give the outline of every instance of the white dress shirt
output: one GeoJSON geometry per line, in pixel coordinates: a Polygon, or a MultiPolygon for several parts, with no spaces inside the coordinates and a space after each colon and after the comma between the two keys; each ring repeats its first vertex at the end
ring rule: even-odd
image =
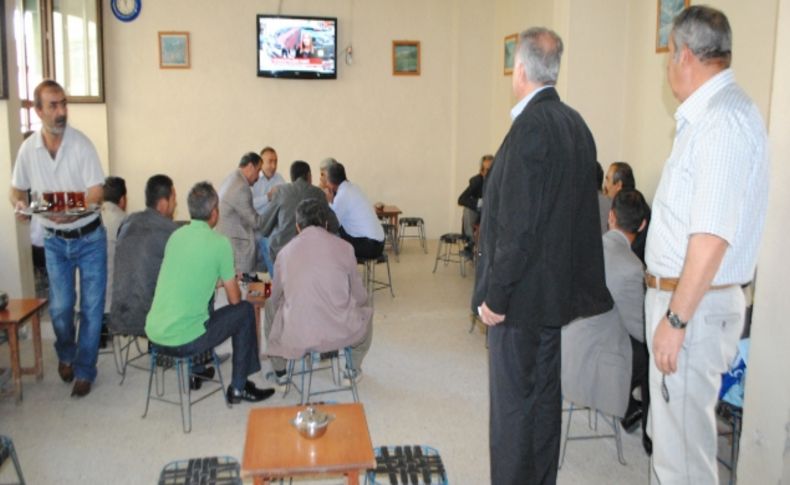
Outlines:
{"type": "Polygon", "coordinates": [[[671,153],[665,165],[655,197],[646,250],[646,261],[649,272],[660,277],[678,277],[683,267],[690,235],[702,233],[713,234],[725,240],[729,245],[712,285],[742,284],[750,281],[753,277],[767,206],[769,166],[766,144],[767,136],[763,121],[756,106],[736,84],[731,70],[727,69],[707,81],[682,103],[675,112],[676,132],[671,153]]]}
{"type": "Polygon", "coordinates": [[[255,209],[259,214],[263,214],[270,201],[267,195],[272,188],[286,183],[285,179],[276,171],[271,178],[267,178],[262,172],[259,178],[251,188],[253,195],[253,205],[255,209]]]}
{"type": "Polygon", "coordinates": [[[348,235],[357,238],[363,237],[383,242],[385,237],[381,223],[377,217],[373,207],[363,192],[357,186],[346,180],[340,184],[331,206],[337,217],[340,225],[348,235]]]}

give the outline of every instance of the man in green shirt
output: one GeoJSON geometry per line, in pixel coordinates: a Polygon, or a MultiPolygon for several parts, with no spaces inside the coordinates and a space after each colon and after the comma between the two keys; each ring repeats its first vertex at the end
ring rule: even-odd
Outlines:
{"type": "Polygon", "coordinates": [[[238,403],[242,400],[253,402],[262,401],[275,393],[271,388],[259,389],[246,377],[261,370],[255,326],[254,308],[250,303],[241,300],[241,293],[235,277],[233,251],[229,240],[212,230],[219,218],[218,195],[209,182],[201,182],[194,186],[187,197],[191,223],[175,231],[168,239],[152,305],[147,316],[145,330],[150,341],[176,355],[190,355],[208,350],[231,338],[233,350],[231,385],[227,388],[227,400],[231,403],[238,403]],[[225,287],[229,305],[210,313],[209,303],[216,287],[225,287]]]}

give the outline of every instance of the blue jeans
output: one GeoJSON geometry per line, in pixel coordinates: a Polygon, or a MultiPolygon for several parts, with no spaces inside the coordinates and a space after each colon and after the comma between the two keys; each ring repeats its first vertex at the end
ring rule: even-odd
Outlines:
{"type": "Polygon", "coordinates": [[[45,238],[46,265],[49,277],[49,309],[56,337],[55,348],[60,362],[73,365],[75,378],[94,382],[97,372],[96,366],[105,299],[106,280],[107,276],[106,233],[103,225],[88,234],[78,239],[64,239],[48,233],[45,238]],[[78,338],[75,342],[74,314],[76,298],[76,277],[75,273],[78,268],[80,275],[80,309],[81,317],[78,338]]]}
{"type": "Polygon", "coordinates": [[[273,281],[274,278],[274,263],[271,257],[270,250],[269,237],[261,237],[258,243],[258,248],[268,272],[269,276],[273,281]]]}

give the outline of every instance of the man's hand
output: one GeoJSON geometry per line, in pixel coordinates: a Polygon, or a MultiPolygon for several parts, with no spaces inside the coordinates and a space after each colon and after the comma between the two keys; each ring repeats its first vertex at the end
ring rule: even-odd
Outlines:
{"type": "Polygon", "coordinates": [[[489,326],[493,326],[498,324],[505,320],[505,315],[502,315],[495,313],[483,302],[478,309],[479,311],[479,317],[481,321],[485,324],[489,326]]]}
{"type": "Polygon", "coordinates": [[[686,333],[685,329],[678,329],[671,326],[665,315],[662,319],[657,327],[653,337],[653,352],[656,365],[662,374],[671,374],[677,371],[677,362],[679,353],[685,338],[686,333]]]}
{"type": "Polygon", "coordinates": [[[17,220],[22,221],[27,221],[31,219],[31,217],[21,212],[27,209],[27,204],[23,201],[19,200],[14,203],[14,209],[17,220]]]}
{"type": "Polygon", "coordinates": [[[327,203],[331,204],[333,201],[334,195],[330,188],[324,188],[322,189],[326,197],[327,203]]]}
{"type": "Polygon", "coordinates": [[[271,201],[276,193],[278,186],[275,186],[271,188],[267,194],[267,198],[271,201]]]}

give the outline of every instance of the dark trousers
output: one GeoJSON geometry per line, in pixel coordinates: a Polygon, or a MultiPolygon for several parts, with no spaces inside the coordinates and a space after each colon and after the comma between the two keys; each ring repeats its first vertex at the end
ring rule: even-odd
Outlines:
{"type": "Polygon", "coordinates": [[[379,241],[363,237],[355,237],[348,235],[342,227],[340,227],[339,232],[340,237],[348,242],[353,246],[356,258],[372,259],[377,258],[383,253],[384,245],[384,241],[379,241]]]}
{"type": "Polygon", "coordinates": [[[641,420],[643,435],[645,435],[650,399],[648,373],[649,365],[649,355],[646,343],[637,340],[629,336],[632,348],[632,378],[630,387],[629,400],[626,416],[634,413],[640,406],[642,413],[642,420],[641,420]],[[642,399],[641,403],[633,398],[633,390],[639,387],[642,399]]]}
{"type": "Polygon", "coordinates": [[[245,300],[235,305],[228,305],[211,313],[205,324],[206,332],[195,340],[180,346],[167,348],[168,352],[178,356],[182,356],[200,353],[213,348],[219,345],[229,338],[232,338],[232,379],[231,384],[236,390],[243,390],[248,376],[261,370],[259,358],[258,345],[255,327],[254,306],[245,300]]]}
{"type": "Polygon", "coordinates": [[[490,408],[490,453],[491,483],[499,485],[516,484],[556,484],[560,446],[562,397],[560,379],[561,329],[523,324],[519,327],[510,324],[506,321],[488,329],[489,354],[490,408]]]}

